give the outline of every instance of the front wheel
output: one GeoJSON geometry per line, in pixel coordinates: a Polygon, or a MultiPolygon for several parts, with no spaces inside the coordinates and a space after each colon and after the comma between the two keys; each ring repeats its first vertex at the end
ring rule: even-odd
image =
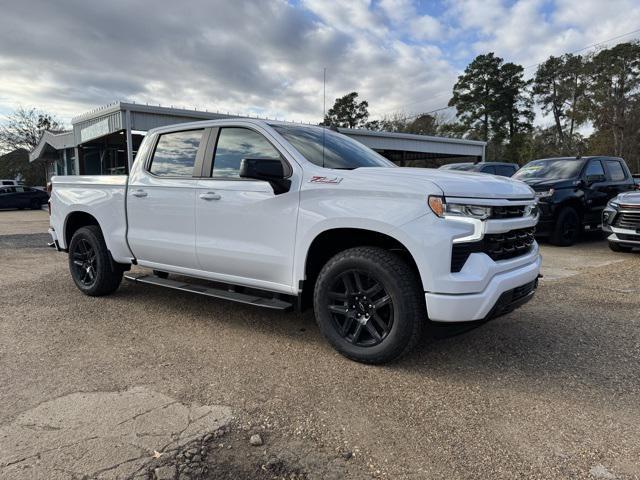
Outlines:
{"type": "Polygon", "coordinates": [[[69,245],[69,266],[72,277],[77,287],[85,294],[91,296],[102,296],[114,292],[119,286],[122,280],[123,270],[114,264],[110,256],[99,226],[91,225],[79,229],[75,232],[69,245]]]}
{"type": "Polygon", "coordinates": [[[378,364],[391,361],[410,351],[419,341],[427,319],[424,296],[419,278],[401,257],[389,251],[375,247],[356,247],[339,253],[329,260],[322,269],[315,284],[314,305],[316,320],[323,335],[338,352],[351,359],[363,363],[378,364]]]}
{"type": "Polygon", "coordinates": [[[560,246],[572,246],[577,240],[581,229],[580,218],[576,210],[571,207],[564,207],[560,212],[558,216],[550,239],[551,243],[560,246]]]}

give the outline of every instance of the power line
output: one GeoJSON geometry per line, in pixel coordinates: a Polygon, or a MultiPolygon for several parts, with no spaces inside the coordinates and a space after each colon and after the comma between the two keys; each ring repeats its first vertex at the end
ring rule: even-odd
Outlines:
{"type": "MultiPolygon", "coordinates": [[[[635,30],[606,39],[566,53],[564,54],[572,54],[580,52],[603,44],[618,39],[640,32],[640,28],[635,30]]],[[[411,115],[400,117],[400,119],[406,120],[448,109],[453,107],[446,106],[438,108],[432,110],[411,115]]],[[[415,105],[421,103],[432,100],[448,93],[447,91],[440,91],[429,99],[422,100],[408,104],[404,104],[400,108],[407,106],[415,105]]],[[[538,66],[545,61],[543,61],[524,67],[524,70],[538,66]]],[[[393,111],[388,111],[381,114],[384,115],[391,113],[393,111]]]]}

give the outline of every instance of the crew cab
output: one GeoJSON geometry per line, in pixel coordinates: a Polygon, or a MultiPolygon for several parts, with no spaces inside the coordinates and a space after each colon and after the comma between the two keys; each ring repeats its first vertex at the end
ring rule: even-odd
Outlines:
{"type": "Polygon", "coordinates": [[[584,230],[599,230],[602,225],[601,221],[602,213],[608,201],[620,193],[634,189],[634,181],[624,160],[618,157],[593,156],[589,157],[566,157],[535,160],[527,163],[512,177],[525,182],[533,188],[539,201],[540,220],[536,229],[536,235],[548,237],[551,243],[561,246],[568,246],[574,244],[584,230]]]}
{"type": "Polygon", "coordinates": [[[522,182],[483,174],[398,167],[361,143],[326,128],[239,118],[183,124],[150,130],[141,144],[129,176],[68,176],[52,178],[50,231],[55,247],[68,253],[71,276],[79,289],[87,295],[106,295],[117,289],[125,272],[137,265],[125,278],[132,281],[183,290],[273,309],[313,306],[320,331],[341,354],[360,362],[377,363],[391,361],[416,346],[426,322],[483,321],[510,311],[529,300],[535,292],[541,259],[533,234],[538,217],[534,191],[522,182]]]}

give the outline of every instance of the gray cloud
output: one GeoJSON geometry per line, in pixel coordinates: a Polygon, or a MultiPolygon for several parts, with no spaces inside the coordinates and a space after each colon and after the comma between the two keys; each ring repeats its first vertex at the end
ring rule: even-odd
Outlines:
{"type": "MultiPolygon", "coordinates": [[[[334,24],[314,4],[304,8],[280,0],[190,1],[56,1],[37,0],[4,4],[0,18],[0,107],[9,108],[18,104],[33,105],[56,112],[66,118],[90,108],[119,99],[241,112],[262,112],[268,115],[318,121],[321,117],[322,69],[328,67],[328,103],[338,96],[355,89],[369,100],[373,110],[383,111],[427,97],[445,85],[448,89],[455,72],[437,51],[403,43],[391,36],[381,23],[366,25],[363,21],[381,22],[380,13],[358,17],[355,9],[334,24]]],[[[334,9],[335,19],[341,14],[334,9]]]]}

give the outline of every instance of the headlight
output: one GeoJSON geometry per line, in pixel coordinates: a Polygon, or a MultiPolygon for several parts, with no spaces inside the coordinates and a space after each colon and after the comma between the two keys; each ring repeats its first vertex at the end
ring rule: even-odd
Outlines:
{"type": "Polygon", "coordinates": [[[619,206],[619,204],[613,200],[610,200],[607,205],[609,207],[616,208],[616,210],[619,206]]]}
{"type": "Polygon", "coordinates": [[[439,217],[452,216],[458,216],[485,220],[491,216],[491,207],[478,205],[454,203],[446,203],[442,197],[436,196],[429,196],[428,203],[432,211],[439,217]]]}
{"type": "Polygon", "coordinates": [[[547,191],[539,191],[535,192],[535,197],[539,199],[551,197],[554,193],[554,189],[552,188],[547,191]]]}

